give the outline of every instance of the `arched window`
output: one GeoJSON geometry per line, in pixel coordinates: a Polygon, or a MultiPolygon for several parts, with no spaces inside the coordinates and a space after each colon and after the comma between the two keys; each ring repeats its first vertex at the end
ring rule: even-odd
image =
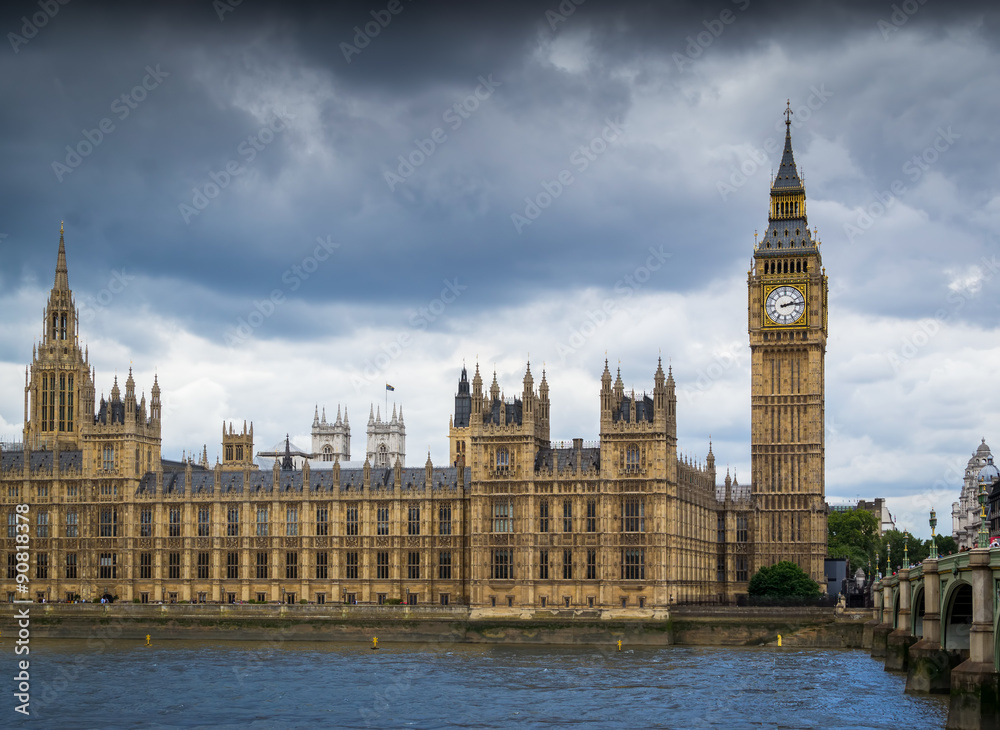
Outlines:
{"type": "Polygon", "coordinates": [[[496,466],[497,470],[505,470],[509,468],[510,464],[510,457],[508,447],[499,447],[496,452],[496,466]]]}
{"type": "Polygon", "coordinates": [[[379,445],[376,457],[376,466],[383,467],[388,467],[388,450],[386,445],[383,443],[379,445]]]}
{"type": "Polygon", "coordinates": [[[103,445],[102,456],[102,471],[114,471],[114,447],[109,444],[103,445]]]}
{"type": "Polygon", "coordinates": [[[322,460],[328,462],[334,460],[333,455],[333,450],[331,445],[327,444],[323,446],[322,453],[322,460]]]}
{"type": "Polygon", "coordinates": [[[626,471],[637,471],[640,467],[640,454],[639,447],[635,444],[630,444],[626,450],[626,471]]]}

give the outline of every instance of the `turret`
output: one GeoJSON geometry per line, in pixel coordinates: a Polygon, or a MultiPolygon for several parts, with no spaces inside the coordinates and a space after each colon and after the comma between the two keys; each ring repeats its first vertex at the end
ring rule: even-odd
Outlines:
{"type": "Polygon", "coordinates": [[[481,420],[483,404],[483,400],[482,379],[479,371],[479,367],[477,362],[475,372],[472,383],[471,410],[472,417],[477,417],[481,420]]]}
{"type": "Polygon", "coordinates": [[[154,383],[151,390],[151,395],[150,416],[154,424],[159,425],[161,420],[161,412],[160,389],[156,375],[154,375],[154,383]]]}
{"type": "Polygon", "coordinates": [[[606,357],[604,370],[602,374],[601,400],[601,404],[602,420],[606,415],[609,419],[613,406],[612,379],[608,365],[608,361],[606,357]]]}

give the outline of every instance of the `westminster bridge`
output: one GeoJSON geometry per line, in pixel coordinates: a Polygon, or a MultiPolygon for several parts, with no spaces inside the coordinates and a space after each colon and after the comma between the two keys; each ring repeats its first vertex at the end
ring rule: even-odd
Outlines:
{"type": "Polygon", "coordinates": [[[1000,549],[978,548],[948,556],[931,558],[916,566],[904,568],[877,583],[874,588],[874,617],[865,627],[864,646],[871,649],[871,656],[885,659],[885,670],[907,672],[906,691],[911,692],[950,693],[948,728],[1000,728],[1000,572],[1000,549]]]}

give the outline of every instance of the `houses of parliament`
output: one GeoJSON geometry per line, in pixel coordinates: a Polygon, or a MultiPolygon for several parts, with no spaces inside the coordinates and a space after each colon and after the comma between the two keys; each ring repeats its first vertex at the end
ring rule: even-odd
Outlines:
{"type": "Polygon", "coordinates": [[[695,464],[678,453],[676,384],[670,368],[650,367],[651,391],[636,395],[603,363],[598,441],[551,442],[549,384],[526,366],[517,398],[504,397],[495,374],[488,386],[479,370],[460,372],[449,429],[449,464],[411,467],[370,445],[363,465],[342,461],[344,442],[293,461],[290,447],[267,469],[255,463],[253,428],[223,426],[221,463],[164,460],[161,450],[161,387],[154,377],[148,403],[129,372],[122,391],[116,379],[108,400],[95,401],[95,374],[84,347],[69,279],[64,234],[60,232],[55,278],[25,381],[23,441],[0,450],[0,517],[6,525],[0,598],[18,599],[20,505],[27,505],[30,598],[45,601],[111,598],[141,602],[260,602],[461,604],[496,611],[571,607],[644,613],[683,601],[736,601],[755,570],[782,560],[794,560],[822,585],[827,529],[824,496],[824,362],[827,333],[827,282],[818,244],[807,227],[805,190],[793,158],[789,125],[780,167],[771,185],[767,232],[755,243],[748,279],[748,326],[752,365],[751,484],[718,474],[710,445],[705,464],[695,464]]]}

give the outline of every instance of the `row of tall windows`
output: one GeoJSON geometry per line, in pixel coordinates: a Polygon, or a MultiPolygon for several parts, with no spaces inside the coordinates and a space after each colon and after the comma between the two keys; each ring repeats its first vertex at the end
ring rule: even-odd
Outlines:
{"type": "MultiPolygon", "coordinates": [[[[645,548],[628,548],[621,551],[621,579],[626,580],[645,580],[645,548]]],[[[514,578],[514,570],[513,549],[493,549],[491,563],[493,580],[506,580],[514,578]]],[[[574,573],[574,558],[572,549],[562,550],[561,570],[557,573],[564,580],[572,580],[574,573]]],[[[597,562],[597,549],[588,549],[585,556],[584,571],[585,579],[594,580],[598,579],[597,562]]],[[[550,550],[539,550],[538,555],[538,580],[549,580],[551,575],[550,550]]]]}
{"type": "MultiPolygon", "coordinates": [[[[99,511],[99,537],[119,537],[119,517],[117,508],[106,508],[99,511]]],[[[138,512],[138,536],[145,538],[154,537],[156,531],[153,507],[143,507],[138,512]]],[[[183,507],[178,505],[167,508],[167,536],[172,537],[183,537],[183,507]]],[[[196,533],[198,537],[212,537],[212,505],[197,507],[196,533]]],[[[240,506],[225,507],[226,522],[224,534],[229,537],[241,536],[240,519],[240,506]]],[[[300,536],[299,507],[286,507],[284,535],[300,536]]],[[[450,504],[438,508],[438,534],[451,535],[453,531],[452,508],[450,504]]],[[[376,509],[376,529],[379,536],[389,535],[391,530],[389,506],[381,505],[376,509]]],[[[50,530],[50,516],[48,511],[38,511],[35,516],[35,536],[41,538],[56,536],[50,530]]],[[[407,535],[421,535],[420,505],[409,505],[407,516],[407,535]]],[[[65,537],[76,538],[81,536],[79,514],[75,509],[65,513],[65,537]]],[[[316,507],[315,535],[329,536],[329,510],[325,507],[316,507]]],[[[269,535],[269,507],[257,507],[255,535],[265,537],[269,535]]],[[[497,514],[497,531],[510,532],[513,527],[511,504],[507,502],[497,514]]],[[[346,507],[345,531],[347,535],[358,535],[358,506],[346,507]]],[[[17,534],[17,519],[14,511],[7,515],[7,537],[14,538],[17,534]]]]}
{"type": "Polygon", "coordinates": [[[40,421],[41,431],[46,432],[60,431],[61,432],[74,431],[74,373],[43,373],[40,391],[41,398],[40,411],[40,421]],[[58,407],[58,420],[56,417],[58,407]]]}

